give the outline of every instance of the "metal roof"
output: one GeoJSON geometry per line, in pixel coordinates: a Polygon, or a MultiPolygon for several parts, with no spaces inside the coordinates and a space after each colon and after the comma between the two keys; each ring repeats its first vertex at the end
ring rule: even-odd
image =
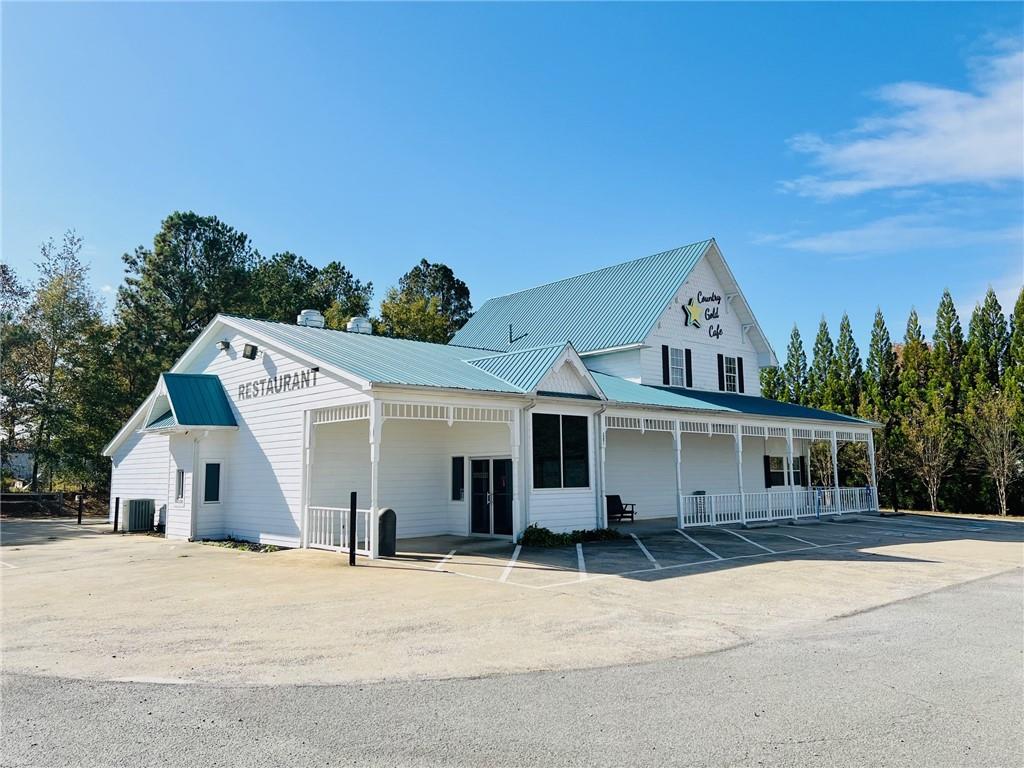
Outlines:
{"type": "Polygon", "coordinates": [[[808,420],[840,422],[853,425],[868,426],[871,422],[845,415],[817,409],[744,394],[668,388],[640,384],[606,374],[591,372],[609,400],[623,403],[718,412],[724,414],[737,414],[808,420]]]}
{"type": "Polygon", "coordinates": [[[150,423],[146,425],[146,429],[163,429],[176,427],[177,423],[171,410],[167,410],[165,413],[153,419],[150,423]]]}
{"type": "Polygon", "coordinates": [[[586,273],[515,293],[488,300],[454,336],[452,344],[487,348],[497,352],[569,342],[581,353],[639,343],[645,339],[676,292],[713,242],[706,240],[650,256],[586,273]],[[513,337],[526,336],[510,344],[510,324],[513,337]]]}
{"type": "Polygon", "coordinates": [[[541,347],[476,359],[467,362],[507,382],[521,391],[530,392],[536,388],[555,360],[568,345],[564,343],[541,347]]]}
{"type": "MultiPolygon", "coordinates": [[[[163,373],[162,378],[174,415],[177,426],[215,426],[236,427],[237,423],[219,377],[209,374],[191,374],[163,373]]],[[[159,428],[151,424],[146,428],[159,428]]],[[[173,426],[166,423],[163,427],[173,426]]],[[[161,421],[165,417],[161,417],[156,421],[161,421]]]]}

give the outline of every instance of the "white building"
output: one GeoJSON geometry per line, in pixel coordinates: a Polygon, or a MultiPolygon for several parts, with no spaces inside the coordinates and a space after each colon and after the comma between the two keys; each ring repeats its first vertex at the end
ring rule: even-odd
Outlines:
{"type": "Polygon", "coordinates": [[[343,547],[350,492],[358,493],[358,549],[376,552],[376,516],[387,507],[397,511],[398,538],[442,534],[518,537],[530,524],[561,531],[607,526],[606,494],[634,504],[639,518],[664,518],[671,527],[758,522],[878,508],[873,486],[841,489],[836,471],[829,488],[808,488],[808,452],[812,440],[827,441],[833,453],[844,440],[866,443],[874,478],[871,424],[863,420],[760,398],[759,369],[778,362],[714,240],[710,240],[489,300],[447,346],[372,336],[358,320],[345,332],[324,329],[318,312],[303,312],[296,326],[221,315],[210,323],[103,452],[113,458],[111,500],[154,499],[171,538],[231,537],[287,546],[343,547]]]}

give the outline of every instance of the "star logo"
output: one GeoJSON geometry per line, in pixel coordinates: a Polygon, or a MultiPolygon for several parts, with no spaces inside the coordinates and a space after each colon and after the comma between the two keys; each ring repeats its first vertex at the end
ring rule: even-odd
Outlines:
{"type": "Polygon", "coordinates": [[[682,306],[685,318],[685,325],[689,327],[699,328],[701,327],[700,316],[700,309],[696,304],[693,298],[691,297],[688,303],[682,306]]]}

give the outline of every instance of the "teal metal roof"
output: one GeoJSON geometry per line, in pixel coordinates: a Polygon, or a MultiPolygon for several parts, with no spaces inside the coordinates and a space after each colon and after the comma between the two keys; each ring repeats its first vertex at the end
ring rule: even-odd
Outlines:
{"type": "Polygon", "coordinates": [[[853,425],[866,426],[871,423],[857,418],[818,409],[737,393],[684,390],[644,385],[598,372],[591,373],[609,400],[616,402],[717,412],[725,414],[739,414],[783,418],[839,422],[853,425]]]}
{"type": "Polygon", "coordinates": [[[555,360],[568,345],[559,344],[469,360],[470,364],[488,372],[524,392],[533,392],[555,360]]]}
{"type": "MultiPolygon", "coordinates": [[[[209,374],[189,374],[163,373],[162,378],[178,426],[215,426],[236,427],[237,423],[219,377],[209,374]]],[[[148,428],[156,428],[151,424],[148,428]]]]}
{"type": "Polygon", "coordinates": [[[177,423],[171,410],[167,410],[165,413],[153,419],[150,423],[146,425],[146,429],[163,429],[176,427],[177,423]]]}
{"type": "Polygon", "coordinates": [[[499,352],[569,342],[580,352],[618,347],[642,342],[686,278],[713,242],[706,240],[668,251],[488,300],[452,339],[452,344],[485,348],[499,352]],[[509,344],[510,323],[513,337],[527,335],[516,342],[509,344]]]}

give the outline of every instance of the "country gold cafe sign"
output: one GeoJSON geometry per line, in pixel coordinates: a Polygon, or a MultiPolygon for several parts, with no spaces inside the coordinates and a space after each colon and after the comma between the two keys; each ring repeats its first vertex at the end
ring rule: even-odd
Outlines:
{"type": "Polygon", "coordinates": [[[688,303],[682,306],[686,326],[700,329],[706,324],[709,337],[716,339],[723,337],[724,331],[719,322],[722,297],[714,291],[707,295],[698,290],[696,297],[691,297],[688,303]]]}
{"type": "Polygon", "coordinates": [[[316,387],[319,368],[315,367],[292,373],[279,374],[256,379],[238,385],[238,400],[246,400],[316,387]]]}

